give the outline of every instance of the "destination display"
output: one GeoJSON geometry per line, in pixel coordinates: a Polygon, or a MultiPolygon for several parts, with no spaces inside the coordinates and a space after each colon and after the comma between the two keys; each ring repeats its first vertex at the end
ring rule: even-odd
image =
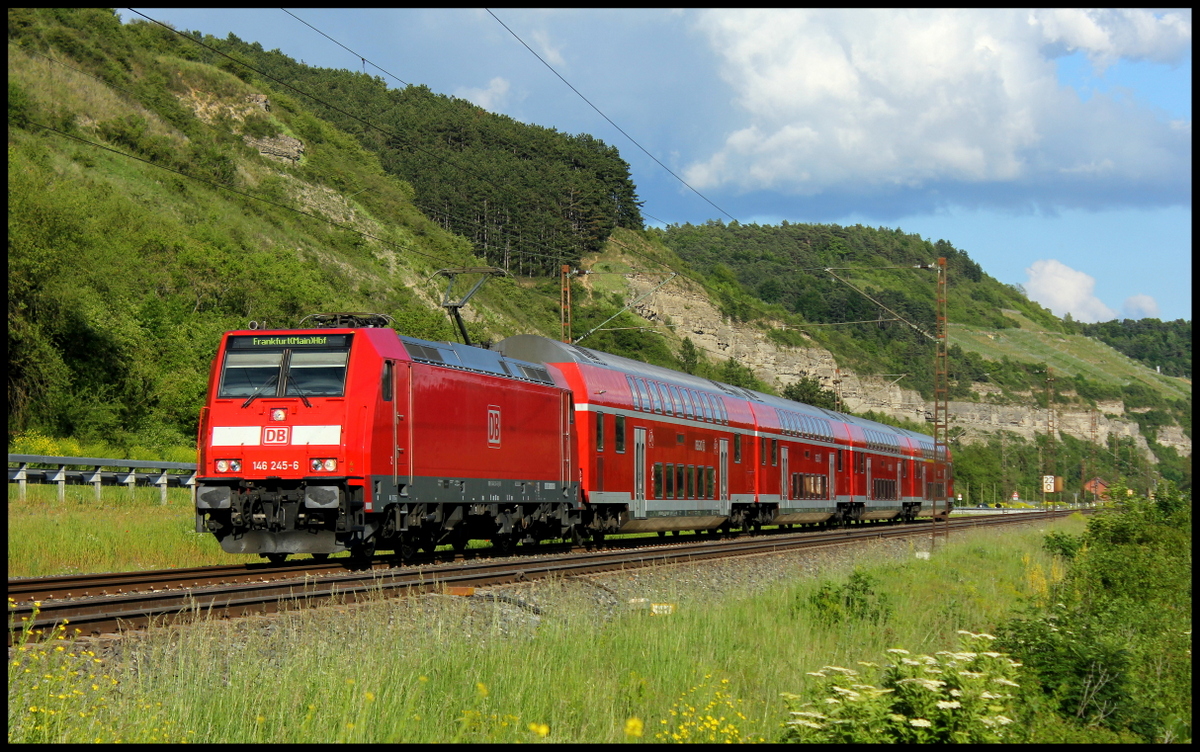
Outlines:
{"type": "Polygon", "coordinates": [[[295,335],[287,334],[273,335],[265,334],[263,335],[242,335],[229,337],[228,348],[232,350],[241,350],[267,348],[302,348],[306,347],[335,348],[349,347],[350,334],[301,334],[295,335]]]}

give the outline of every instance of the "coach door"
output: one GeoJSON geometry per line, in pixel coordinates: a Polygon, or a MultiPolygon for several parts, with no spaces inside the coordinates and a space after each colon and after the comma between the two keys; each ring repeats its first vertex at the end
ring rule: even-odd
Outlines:
{"type": "Polygon", "coordinates": [[[634,462],[633,517],[638,518],[646,518],[646,428],[640,428],[634,427],[634,450],[633,454],[634,462]]]}
{"type": "Polygon", "coordinates": [[[873,499],[874,491],[872,484],[872,457],[866,457],[866,484],[864,490],[864,496],[869,501],[873,499]]]}
{"type": "Polygon", "coordinates": [[[780,497],[781,501],[786,501],[789,497],[789,473],[788,446],[781,447],[780,468],[780,497]]]}
{"type": "Polygon", "coordinates": [[[830,449],[828,459],[828,480],[827,484],[828,494],[828,499],[832,500],[836,500],[837,496],[837,478],[835,460],[835,454],[836,450],[830,449]]]}
{"type": "Polygon", "coordinates": [[[729,479],[728,481],[728,449],[729,443],[728,439],[719,439],[719,495],[720,499],[719,508],[719,514],[725,515],[729,514],[730,508],[729,479]]]}
{"type": "Polygon", "coordinates": [[[571,392],[561,392],[560,419],[560,488],[567,489],[572,480],[571,473],[571,430],[574,417],[574,410],[571,392]]]}

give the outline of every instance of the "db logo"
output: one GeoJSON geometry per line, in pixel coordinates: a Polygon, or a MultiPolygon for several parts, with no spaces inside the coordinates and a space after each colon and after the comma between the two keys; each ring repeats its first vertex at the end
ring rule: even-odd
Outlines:
{"type": "Polygon", "coordinates": [[[488,405],[488,445],[492,448],[499,448],[501,443],[501,411],[498,406],[488,405]]]}
{"type": "Polygon", "coordinates": [[[289,444],[290,427],[264,427],[263,432],[263,444],[268,445],[289,444]]]}

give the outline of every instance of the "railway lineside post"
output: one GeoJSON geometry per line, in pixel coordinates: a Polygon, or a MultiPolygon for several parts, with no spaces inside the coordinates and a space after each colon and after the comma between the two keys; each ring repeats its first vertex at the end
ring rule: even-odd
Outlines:
{"type": "Polygon", "coordinates": [[[947,541],[949,536],[950,480],[947,470],[949,416],[948,411],[948,359],[947,276],[946,257],[939,257],[937,263],[937,295],[936,304],[937,330],[935,334],[934,443],[935,478],[940,479],[934,486],[931,549],[936,543],[938,535],[938,512],[940,506],[945,512],[943,535],[947,541]]]}

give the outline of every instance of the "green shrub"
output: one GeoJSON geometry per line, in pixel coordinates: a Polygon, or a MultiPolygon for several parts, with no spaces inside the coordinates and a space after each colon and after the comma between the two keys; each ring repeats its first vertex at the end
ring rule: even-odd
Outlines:
{"type": "Polygon", "coordinates": [[[853,620],[877,624],[889,619],[893,610],[890,598],[884,593],[876,592],[877,581],[868,574],[856,569],[844,585],[836,585],[830,582],[823,583],[817,592],[810,594],[803,607],[818,621],[827,625],[831,625],[853,620]]]}
{"type": "MultiPolygon", "coordinates": [[[[783,694],[791,716],[779,741],[819,743],[979,743],[1007,741],[1013,719],[1011,688],[1020,686],[1015,680],[1020,663],[990,649],[994,636],[961,631],[963,645],[959,652],[941,651],[934,655],[911,656],[908,651],[896,647],[887,651],[889,661],[873,684],[865,683],[870,677],[851,669],[829,665],[809,674],[821,680],[812,701],[800,702],[800,695],[783,694]]],[[[872,675],[880,673],[878,663],[858,662],[872,675]]]]}

